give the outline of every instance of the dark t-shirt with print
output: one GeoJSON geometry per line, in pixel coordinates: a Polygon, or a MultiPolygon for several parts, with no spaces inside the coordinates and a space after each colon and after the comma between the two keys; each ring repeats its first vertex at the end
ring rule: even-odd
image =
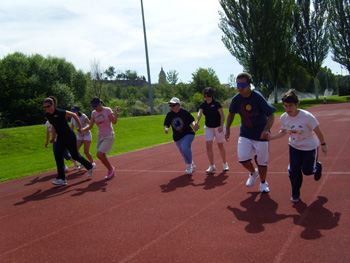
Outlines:
{"type": "Polygon", "coordinates": [[[173,133],[173,141],[177,141],[183,138],[185,135],[192,134],[194,135],[195,133],[190,124],[194,121],[194,117],[186,110],[185,110],[181,108],[180,109],[178,113],[171,111],[167,114],[164,122],[164,126],[172,127],[173,133]]]}

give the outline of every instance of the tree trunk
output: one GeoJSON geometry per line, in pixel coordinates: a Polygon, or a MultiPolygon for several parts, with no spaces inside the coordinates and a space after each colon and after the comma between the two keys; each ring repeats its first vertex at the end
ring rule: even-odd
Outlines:
{"type": "Polygon", "coordinates": [[[315,96],[317,100],[319,97],[318,85],[317,80],[317,78],[318,77],[314,76],[314,80],[315,92],[315,96]]]}

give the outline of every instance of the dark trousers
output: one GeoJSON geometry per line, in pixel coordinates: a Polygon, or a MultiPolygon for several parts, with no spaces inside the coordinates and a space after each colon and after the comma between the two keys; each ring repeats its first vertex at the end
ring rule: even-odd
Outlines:
{"type": "Polygon", "coordinates": [[[318,156],[318,148],[310,151],[306,151],[298,150],[289,145],[289,151],[290,163],[288,168],[288,172],[291,183],[292,189],[292,195],[295,199],[300,197],[300,189],[302,185],[303,179],[303,175],[310,175],[315,173],[318,156]]]}
{"type": "Polygon", "coordinates": [[[55,153],[55,157],[57,168],[58,174],[57,179],[60,179],[65,180],[64,157],[65,150],[68,149],[68,150],[70,154],[73,159],[79,162],[88,170],[92,169],[92,164],[88,161],[78,152],[77,147],[77,140],[75,135],[73,131],[72,133],[63,134],[59,134],[57,137],[55,153]]]}

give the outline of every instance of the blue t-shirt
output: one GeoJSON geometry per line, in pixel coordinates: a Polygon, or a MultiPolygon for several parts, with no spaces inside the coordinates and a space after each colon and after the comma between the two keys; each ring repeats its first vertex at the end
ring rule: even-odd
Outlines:
{"type": "Polygon", "coordinates": [[[260,139],[261,134],[266,124],[268,116],[272,115],[276,110],[276,108],[266,101],[266,99],[262,96],[260,92],[253,90],[251,94],[248,98],[245,98],[240,94],[235,95],[232,99],[229,109],[229,113],[240,113],[241,119],[240,136],[253,140],[262,141],[266,141],[260,139]]]}

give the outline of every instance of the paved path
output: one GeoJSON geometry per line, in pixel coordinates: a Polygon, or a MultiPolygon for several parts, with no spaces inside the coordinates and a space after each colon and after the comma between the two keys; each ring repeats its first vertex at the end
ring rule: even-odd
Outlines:
{"type": "MultiPolygon", "coordinates": [[[[118,171],[116,179],[104,181],[105,171],[100,162],[92,178],[88,179],[85,172],[69,172],[68,185],[64,187],[53,186],[51,182],[56,175],[53,171],[0,184],[0,262],[142,262],[198,262],[202,263],[267,262],[350,262],[349,242],[350,238],[350,103],[314,106],[309,110],[319,119],[330,149],[326,158],[322,152],[320,157],[324,170],[321,180],[315,183],[312,176],[304,178],[300,204],[290,203],[291,188],[287,175],[288,157],[287,137],[271,142],[268,182],[272,191],[268,194],[260,194],[257,183],[253,188],[246,188],[247,172],[238,164],[236,150],[237,127],[231,129],[232,140],[225,144],[231,170],[225,173],[219,171],[214,175],[205,175],[208,164],[203,135],[197,136],[193,144],[194,160],[198,168],[192,177],[184,175],[184,164],[174,142],[117,156],[110,158],[118,171]]],[[[281,124],[277,116],[272,132],[278,131],[281,124]]],[[[221,167],[218,151],[215,146],[216,167],[221,167]]]]}

